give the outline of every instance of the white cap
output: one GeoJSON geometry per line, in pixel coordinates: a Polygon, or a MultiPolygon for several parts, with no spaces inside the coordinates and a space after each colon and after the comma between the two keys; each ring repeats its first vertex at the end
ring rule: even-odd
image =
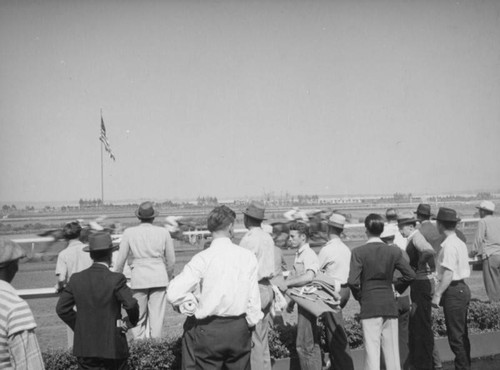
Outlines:
{"type": "Polygon", "coordinates": [[[381,239],[392,237],[395,237],[396,235],[396,225],[391,225],[385,224],[384,227],[384,229],[381,235],[380,236],[381,239]],[[394,227],[391,227],[392,226],[394,227]]]}
{"type": "Polygon", "coordinates": [[[479,206],[475,208],[481,209],[492,212],[494,212],[495,208],[495,204],[493,202],[489,201],[482,201],[479,206]]]}

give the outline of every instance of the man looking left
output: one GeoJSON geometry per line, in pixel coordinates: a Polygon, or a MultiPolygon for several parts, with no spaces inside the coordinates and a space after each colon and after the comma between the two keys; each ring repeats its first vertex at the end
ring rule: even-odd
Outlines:
{"type": "Polygon", "coordinates": [[[265,209],[264,205],[258,202],[251,202],[243,212],[244,216],[244,225],[249,230],[244,236],[240,242],[240,246],[252,252],[256,256],[258,264],[258,278],[259,290],[261,301],[261,309],[264,315],[263,319],[258,322],[252,335],[251,368],[257,370],[271,370],[271,364],[268,336],[270,323],[270,310],[274,294],[270,280],[273,277],[275,269],[274,244],[272,237],[262,229],[262,221],[265,220],[265,209]]]}
{"type": "Polygon", "coordinates": [[[153,221],[158,214],[154,209],[152,202],[143,202],[135,212],[136,217],[141,221],[140,225],[126,229],[122,237],[115,271],[122,272],[129,255],[133,257],[131,275],[131,287],[134,293],[134,298],[138,301],[140,312],[139,321],[136,328],[131,329],[135,339],[159,338],[161,334],[166,307],[166,288],[173,273],[175,258],[173,242],[169,233],[166,228],[153,225],[153,221]]]}

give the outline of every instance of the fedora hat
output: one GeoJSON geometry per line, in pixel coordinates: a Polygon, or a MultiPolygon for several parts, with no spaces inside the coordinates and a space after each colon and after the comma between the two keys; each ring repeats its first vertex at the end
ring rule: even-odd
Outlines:
{"type": "Polygon", "coordinates": [[[446,221],[453,222],[457,222],[461,220],[461,219],[457,217],[457,213],[455,210],[448,208],[444,207],[440,207],[439,210],[435,219],[438,221],[443,221],[448,222],[446,221]]]}
{"type": "Polygon", "coordinates": [[[491,212],[494,212],[495,208],[495,204],[493,202],[485,200],[486,201],[482,201],[479,206],[475,207],[478,209],[480,209],[491,212]]]}
{"type": "Polygon", "coordinates": [[[431,205],[422,203],[418,205],[417,210],[413,213],[419,214],[425,216],[431,216],[431,205]]]}
{"type": "Polygon", "coordinates": [[[265,211],[265,207],[262,203],[258,202],[252,201],[246,208],[243,212],[243,214],[249,217],[259,220],[265,220],[264,215],[265,211]]]}
{"type": "Polygon", "coordinates": [[[100,232],[94,232],[89,235],[89,245],[83,248],[83,251],[88,252],[99,251],[114,250],[118,247],[113,245],[111,236],[108,232],[104,232],[98,231],[100,232]]]}
{"type": "Polygon", "coordinates": [[[148,219],[155,218],[159,214],[158,212],[154,210],[153,205],[150,201],[146,201],[141,204],[135,212],[136,217],[140,219],[148,219]]]}
{"type": "Polygon", "coordinates": [[[345,229],[344,228],[346,222],[346,218],[342,215],[337,213],[333,213],[330,217],[327,222],[328,225],[341,229],[345,229]]]}
{"type": "Polygon", "coordinates": [[[398,225],[402,225],[410,223],[416,223],[417,221],[413,213],[409,212],[407,212],[400,215],[398,215],[397,219],[398,225]]]}
{"type": "Polygon", "coordinates": [[[0,238],[0,268],[1,268],[9,264],[10,262],[18,260],[26,256],[24,250],[16,243],[9,239],[4,238],[0,238]]]}

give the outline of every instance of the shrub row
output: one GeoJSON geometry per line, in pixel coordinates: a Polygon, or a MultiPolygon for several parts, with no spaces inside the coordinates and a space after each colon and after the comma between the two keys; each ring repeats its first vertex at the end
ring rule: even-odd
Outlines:
{"type": "MultiPolygon", "coordinates": [[[[131,369],[179,369],[181,360],[181,338],[165,338],[160,340],[141,340],[131,341],[129,363],[131,369]]],[[[491,304],[475,300],[470,305],[468,319],[469,333],[477,333],[491,331],[500,331],[500,305],[491,304]]],[[[279,324],[271,328],[269,337],[270,353],[273,358],[296,357],[295,341],[296,333],[296,327],[279,324]]],[[[44,362],[47,369],[54,370],[77,370],[76,358],[67,350],[49,350],[43,353],[44,362]]],[[[345,328],[348,335],[349,344],[352,349],[362,347],[363,341],[361,326],[358,318],[345,319],[345,328]]],[[[436,336],[446,336],[446,330],[444,316],[441,310],[433,310],[433,329],[436,336]]],[[[322,350],[327,352],[324,330],[321,330],[322,334],[321,340],[322,350]]]]}

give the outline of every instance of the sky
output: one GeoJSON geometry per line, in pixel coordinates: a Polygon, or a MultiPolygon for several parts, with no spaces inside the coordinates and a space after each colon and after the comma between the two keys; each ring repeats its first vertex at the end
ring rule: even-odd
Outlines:
{"type": "Polygon", "coordinates": [[[115,162],[105,153],[103,163],[104,200],[108,202],[129,199],[193,199],[199,196],[215,196],[224,199],[273,193],[336,195],[409,193],[418,194],[500,189],[500,2],[492,1],[202,1],[58,1],[0,0],[0,202],[29,201],[68,201],[101,198],[101,151],[99,139],[101,108],[115,162]]]}

